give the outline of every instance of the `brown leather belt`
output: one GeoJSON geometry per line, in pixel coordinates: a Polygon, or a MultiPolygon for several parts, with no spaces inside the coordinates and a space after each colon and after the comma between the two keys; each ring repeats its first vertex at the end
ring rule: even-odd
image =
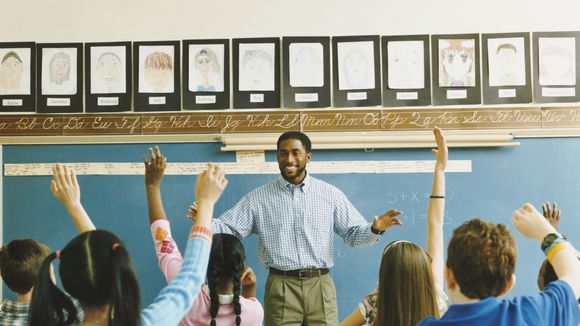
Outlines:
{"type": "Polygon", "coordinates": [[[315,269],[308,269],[296,270],[284,271],[273,268],[269,268],[269,271],[274,274],[297,278],[302,280],[307,279],[314,277],[318,277],[329,273],[329,268],[315,269]]]}

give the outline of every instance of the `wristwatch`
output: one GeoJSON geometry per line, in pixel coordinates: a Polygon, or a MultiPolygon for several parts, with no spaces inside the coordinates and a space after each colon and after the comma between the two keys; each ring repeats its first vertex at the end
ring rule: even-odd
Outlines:
{"type": "Polygon", "coordinates": [[[371,227],[371,232],[377,235],[381,235],[384,234],[385,231],[383,230],[384,231],[380,231],[376,229],[372,226],[371,227]]]}
{"type": "Polygon", "coordinates": [[[544,252],[549,248],[551,247],[553,243],[557,241],[558,239],[565,240],[566,240],[566,237],[559,233],[551,233],[547,235],[546,235],[543,240],[541,246],[542,251],[544,252]]]}

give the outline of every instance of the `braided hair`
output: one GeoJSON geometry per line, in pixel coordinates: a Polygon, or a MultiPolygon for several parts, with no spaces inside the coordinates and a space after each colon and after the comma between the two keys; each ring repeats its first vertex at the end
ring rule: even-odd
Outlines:
{"type": "Polygon", "coordinates": [[[218,289],[219,290],[221,284],[233,280],[233,300],[232,304],[234,309],[236,326],[241,325],[241,307],[240,303],[241,283],[241,278],[244,268],[245,253],[244,248],[239,239],[232,235],[226,234],[214,234],[212,244],[207,274],[207,282],[210,292],[210,302],[211,300],[210,313],[211,319],[210,326],[216,326],[216,318],[218,314],[220,306],[218,289]]]}

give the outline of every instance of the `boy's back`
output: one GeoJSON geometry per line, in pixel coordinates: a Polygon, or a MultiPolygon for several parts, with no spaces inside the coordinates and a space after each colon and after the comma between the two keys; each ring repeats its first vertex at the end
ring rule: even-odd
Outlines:
{"type": "Polygon", "coordinates": [[[502,300],[495,297],[490,297],[475,303],[459,304],[452,305],[444,316],[437,320],[431,317],[417,324],[423,326],[432,325],[467,325],[471,326],[488,325],[500,326],[523,325],[565,325],[576,326],[580,324],[580,309],[570,286],[565,281],[556,281],[549,284],[542,293],[532,296],[520,296],[510,300],[502,300]]]}

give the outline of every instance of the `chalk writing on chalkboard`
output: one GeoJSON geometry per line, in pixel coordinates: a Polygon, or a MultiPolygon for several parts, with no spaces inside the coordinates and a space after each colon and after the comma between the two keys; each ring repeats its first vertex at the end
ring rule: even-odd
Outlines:
{"type": "MultiPolygon", "coordinates": [[[[432,173],[435,161],[402,161],[314,161],[309,164],[309,172],[314,174],[343,173],[374,173],[378,174],[391,173],[432,173]]],[[[117,163],[113,162],[97,163],[64,163],[80,175],[144,175],[144,167],[142,162],[126,163],[117,163]]],[[[224,170],[226,174],[279,174],[278,162],[256,162],[251,164],[245,163],[217,162],[224,170]]],[[[11,164],[5,163],[4,168],[4,176],[51,176],[53,163],[35,163],[11,164]]],[[[165,175],[196,175],[207,169],[207,163],[168,163],[165,175]]],[[[472,165],[470,160],[453,160],[448,162],[447,172],[454,172],[467,173],[471,172],[472,165]]]]}

